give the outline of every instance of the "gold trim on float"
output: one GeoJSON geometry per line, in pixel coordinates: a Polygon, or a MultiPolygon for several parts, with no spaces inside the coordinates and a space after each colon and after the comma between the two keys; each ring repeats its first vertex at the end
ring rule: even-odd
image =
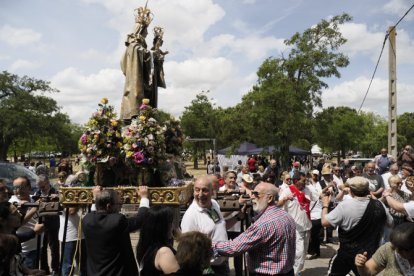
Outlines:
{"type": "MultiPolygon", "coordinates": [[[[158,204],[169,205],[176,205],[174,206],[184,205],[188,203],[193,193],[193,183],[191,182],[183,186],[177,187],[148,187],[151,204],[160,205],[158,204]]],[[[59,202],[63,205],[85,205],[93,203],[92,187],[61,187],[59,192],[60,198],[59,202]]],[[[122,204],[139,204],[140,199],[136,191],[136,187],[128,187],[120,186],[118,187],[106,187],[102,189],[116,190],[120,196],[122,204]]]]}

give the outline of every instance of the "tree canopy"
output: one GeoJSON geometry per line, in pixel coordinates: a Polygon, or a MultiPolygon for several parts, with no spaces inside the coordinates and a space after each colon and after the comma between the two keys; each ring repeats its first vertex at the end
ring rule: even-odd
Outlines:
{"type": "Polygon", "coordinates": [[[9,148],[12,143],[20,142],[20,145],[26,144],[30,146],[34,145],[36,141],[53,141],[57,144],[61,144],[63,149],[69,145],[65,143],[71,135],[71,131],[68,127],[70,121],[67,115],[62,113],[55,100],[44,95],[47,93],[59,92],[51,87],[49,82],[32,78],[26,76],[22,77],[3,71],[0,75],[0,160],[6,160],[9,148]]]}

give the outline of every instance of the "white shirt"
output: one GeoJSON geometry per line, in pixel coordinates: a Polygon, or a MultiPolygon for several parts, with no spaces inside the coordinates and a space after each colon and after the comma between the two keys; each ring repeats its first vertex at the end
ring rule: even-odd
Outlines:
{"type": "MultiPolygon", "coordinates": [[[[226,223],[224,219],[220,210],[219,204],[213,199],[211,199],[212,204],[211,208],[215,210],[221,219],[215,223],[208,213],[210,211],[206,208],[201,208],[197,203],[195,199],[185,212],[181,224],[181,228],[183,233],[191,231],[197,231],[201,232],[205,234],[212,239],[213,242],[218,241],[227,241],[228,239],[226,228],[226,223]]],[[[228,258],[224,257],[220,257],[213,259],[211,265],[218,265],[224,262],[228,258]]]]}
{"type": "MultiPolygon", "coordinates": [[[[296,224],[296,230],[299,232],[307,231],[311,229],[312,225],[312,224],[306,213],[306,211],[302,209],[298,200],[295,196],[292,200],[287,200],[283,207],[286,212],[293,218],[296,224]]],[[[290,189],[288,185],[284,183],[279,187],[280,189],[280,198],[282,199],[287,197],[293,194],[290,189]]]]}
{"type": "Polygon", "coordinates": [[[407,213],[408,217],[406,218],[411,221],[414,221],[414,201],[410,201],[406,203],[403,203],[404,208],[407,213]]]}
{"type": "MultiPolygon", "coordinates": [[[[36,212],[30,220],[26,223],[18,228],[16,232],[18,234],[24,233],[29,231],[34,230],[35,225],[38,221],[38,213],[36,212]]],[[[28,252],[32,251],[37,250],[37,234],[35,237],[31,239],[21,243],[22,251],[23,252],[28,252]]],[[[14,202],[20,203],[20,200],[14,195],[10,198],[9,202],[13,203],[14,202]]],[[[42,239],[43,239],[43,232],[41,235],[42,239]]],[[[42,240],[41,245],[43,244],[43,240],[42,240]]],[[[30,202],[34,202],[31,199],[30,202]]]]}
{"type": "MultiPolygon", "coordinates": [[[[74,214],[68,216],[68,220],[66,237],[65,242],[69,242],[78,240],[78,229],[81,215],[82,216],[83,216],[82,211],[78,209],[78,212],[74,214]]],[[[65,222],[65,212],[63,212],[60,216],[59,241],[63,241],[64,228],[65,222]]],[[[84,236],[82,232],[80,239],[84,239],[84,236]]]]}
{"type": "Polygon", "coordinates": [[[316,220],[321,219],[322,208],[322,204],[319,198],[322,191],[322,188],[319,182],[318,180],[318,182],[309,184],[305,187],[310,191],[311,195],[311,201],[310,205],[311,213],[311,220],[316,220]]]}
{"type": "Polygon", "coordinates": [[[341,185],[343,185],[343,181],[342,178],[339,177],[334,174],[333,175],[333,181],[336,183],[337,187],[341,185]]]}

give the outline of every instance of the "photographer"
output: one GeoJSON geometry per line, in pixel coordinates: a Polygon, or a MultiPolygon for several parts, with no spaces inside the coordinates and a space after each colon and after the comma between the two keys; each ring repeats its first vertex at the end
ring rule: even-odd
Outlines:
{"type": "MultiPolygon", "coordinates": [[[[239,188],[236,182],[237,175],[235,171],[228,171],[225,175],[225,185],[219,189],[220,192],[230,193],[235,192],[239,192],[239,188]]],[[[241,222],[237,221],[233,226],[227,229],[227,234],[229,239],[235,239],[240,233],[242,231],[241,222]]],[[[242,255],[234,257],[234,264],[236,276],[242,276],[242,255]]],[[[228,212],[223,212],[223,216],[226,221],[231,219],[235,216],[238,215],[239,211],[232,211],[228,212]]]]}
{"type": "MultiPolygon", "coordinates": [[[[25,203],[33,202],[30,196],[31,187],[30,180],[26,177],[22,176],[14,179],[13,184],[14,195],[10,198],[9,202],[17,204],[19,207],[23,207],[25,203]]],[[[31,235],[35,227],[38,222],[37,208],[33,207],[31,208],[27,208],[27,210],[22,221],[21,226],[17,229],[16,233],[19,237],[19,235],[31,235]]],[[[35,268],[36,259],[37,255],[37,241],[36,236],[21,243],[22,251],[23,256],[25,257],[24,262],[27,268],[31,269],[35,268]]],[[[26,209],[22,209],[25,211],[26,209]]]]}
{"type": "Polygon", "coordinates": [[[406,145],[401,151],[397,158],[397,163],[399,167],[402,167],[404,165],[409,165],[412,169],[414,166],[414,153],[413,149],[411,145],[406,145]]]}
{"type": "MultiPolygon", "coordinates": [[[[48,263],[48,252],[47,250],[49,245],[51,256],[51,261],[52,275],[57,275],[59,268],[59,244],[58,235],[60,223],[58,214],[54,215],[49,215],[44,217],[45,232],[43,238],[41,254],[41,269],[46,271],[47,274],[50,274],[50,271],[48,263]]],[[[37,186],[38,190],[34,193],[34,198],[47,197],[58,197],[58,192],[51,186],[49,178],[47,175],[39,175],[37,182],[37,186]]]]}

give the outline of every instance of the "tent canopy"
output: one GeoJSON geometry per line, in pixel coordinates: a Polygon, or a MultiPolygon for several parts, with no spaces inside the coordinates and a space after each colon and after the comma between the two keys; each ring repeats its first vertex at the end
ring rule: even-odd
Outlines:
{"type": "MultiPolygon", "coordinates": [[[[274,151],[280,149],[273,146],[262,147],[258,147],[257,145],[250,143],[245,142],[241,144],[235,149],[234,154],[243,155],[259,154],[262,153],[272,154],[274,151]]],[[[298,148],[291,146],[289,146],[289,154],[299,156],[310,155],[311,153],[310,151],[298,148]]],[[[231,150],[231,147],[227,147],[218,151],[218,154],[225,154],[231,150]]]]}
{"type": "MultiPolygon", "coordinates": [[[[233,154],[238,155],[245,155],[252,154],[248,151],[258,148],[258,146],[252,143],[245,142],[241,144],[234,150],[233,154]]],[[[227,154],[232,148],[233,147],[228,147],[220,150],[218,150],[218,154],[227,154]]]]}

